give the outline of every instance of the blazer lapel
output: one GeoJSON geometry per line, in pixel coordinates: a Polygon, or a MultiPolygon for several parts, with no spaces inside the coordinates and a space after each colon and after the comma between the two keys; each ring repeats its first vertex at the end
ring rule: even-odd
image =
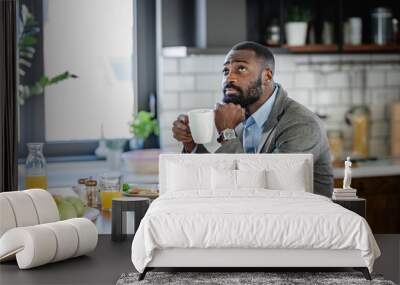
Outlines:
{"type": "Polygon", "coordinates": [[[286,91],[278,84],[278,88],[279,88],[278,92],[277,97],[274,103],[270,114],[265,124],[264,123],[264,128],[261,137],[260,142],[257,149],[257,153],[263,152],[267,152],[271,143],[271,140],[280,116],[284,110],[285,105],[287,97],[286,91]]]}

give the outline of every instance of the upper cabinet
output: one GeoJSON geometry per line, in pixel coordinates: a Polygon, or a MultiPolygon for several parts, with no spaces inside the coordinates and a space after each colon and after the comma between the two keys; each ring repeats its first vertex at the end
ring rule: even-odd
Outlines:
{"type": "Polygon", "coordinates": [[[400,16],[400,0],[368,0],[362,1],[346,0],[334,0],[328,1],[310,0],[306,1],[292,0],[247,0],[247,35],[249,39],[271,47],[277,52],[314,53],[363,52],[400,52],[399,20],[400,16]]]}
{"type": "Polygon", "coordinates": [[[162,28],[161,26],[162,42],[164,47],[178,46],[185,46],[189,48],[195,53],[210,53],[227,49],[239,41],[248,40],[255,41],[272,48],[275,53],[349,53],[400,52],[400,34],[399,30],[400,8],[400,0],[332,0],[328,1],[314,0],[163,0],[161,6],[162,28]]]}
{"type": "Polygon", "coordinates": [[[161,8],[162,10],[161,16],[162,30],[162,42],[164,47],[177,46],[182,46],[193,47],[201,49],[212,49],[229,47],[238,42],[247,39],[246,18],[246,0],[162,0],[161,8]]]}

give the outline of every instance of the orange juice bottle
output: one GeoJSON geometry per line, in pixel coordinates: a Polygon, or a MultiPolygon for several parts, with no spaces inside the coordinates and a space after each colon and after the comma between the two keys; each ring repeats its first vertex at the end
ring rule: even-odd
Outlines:
{"type": "Polygon", "coordinates": [[[25,189],[38,188],[47,189],[48,185],[47,175],[46,168],[46,161],[42,151],[43,147],[43,143],[28,143],[27,146],[28,146],[29,154],[28,154],[25,166],[25,189]]]}

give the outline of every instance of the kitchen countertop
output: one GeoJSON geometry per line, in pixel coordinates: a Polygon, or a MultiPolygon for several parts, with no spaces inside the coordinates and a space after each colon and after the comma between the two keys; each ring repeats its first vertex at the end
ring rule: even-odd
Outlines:
{"type": "MultiPolygon", "coordinates": [[[[70,187],[77,184],[77,180],[80,178],[93,176],[92,177],[97,180],[102,173],[109,171],[107,161],[81,161],[79,162],[55,162],[47,164],[48,180],[49,187],[70,187]]],[[[352,168],[352,178],[370,177],[389,176],[400,175],[400,158],[389,158],[387,159],[381,159],[374,161],[370,161],[356,164],[358,166],[352,168]]],[[[154,184],[158,183],[158,175],[143,175],[121,170],[121,173],[124,177],[123,182],[142,184],[154,184]]],[[[18,167],[19,171],[19,188],[22,189],[24,182],[24,165],[20,164],[18,167]]],[[[334,178],[343,178],[344,174],[344,168],[334,168],[334,178]]]]}
{"type": "MultiPolygon", "coordinates": [[[[47,163],[48,185],[50,187],[70,187],[76,185],[79,178],[86,178],[91,177],[97,180],[101,174],[111,171],[108,167],[107,161],[102,160],[96,161],[85,161],[63,162],[55,162],[47,163]]],[[[122,167],[120,173],[123,175],[123,183],[150,184],[158,184],[158,174],[154,175],[147,175],[137,174],[126,171],[122,167]]],[[[19,180],[19,189],[22,189],[24,184],[25,169],[23,164],[18,164],[19,180]]]]}
{"type": "MultiPolygon", "coordinates": [[[[352,178],[372,177],[391,176],[400,175],[400,158],[388,158],[386,159],[380,159],[372,161],[361,162],[357,163],[355,167],[352,168],[352,178]]],[[[344,168],[334,168],[334,178],[344,178],[344,168]]]]}

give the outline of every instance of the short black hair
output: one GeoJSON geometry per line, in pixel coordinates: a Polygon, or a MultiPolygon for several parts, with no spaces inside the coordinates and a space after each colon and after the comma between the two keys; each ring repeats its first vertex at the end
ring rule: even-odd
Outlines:
{"type": "Polygon", "coordinates": [[[237,44],[232,47],[231,50],[253,50],[256,54],[256,56],[265,60],[265,62],[269,68],[272,72],[273,75],[275,71],[275,61],[274,56],[270,50],[269,48],[258,43],[250,41],[245,41],[237,44]]]}

